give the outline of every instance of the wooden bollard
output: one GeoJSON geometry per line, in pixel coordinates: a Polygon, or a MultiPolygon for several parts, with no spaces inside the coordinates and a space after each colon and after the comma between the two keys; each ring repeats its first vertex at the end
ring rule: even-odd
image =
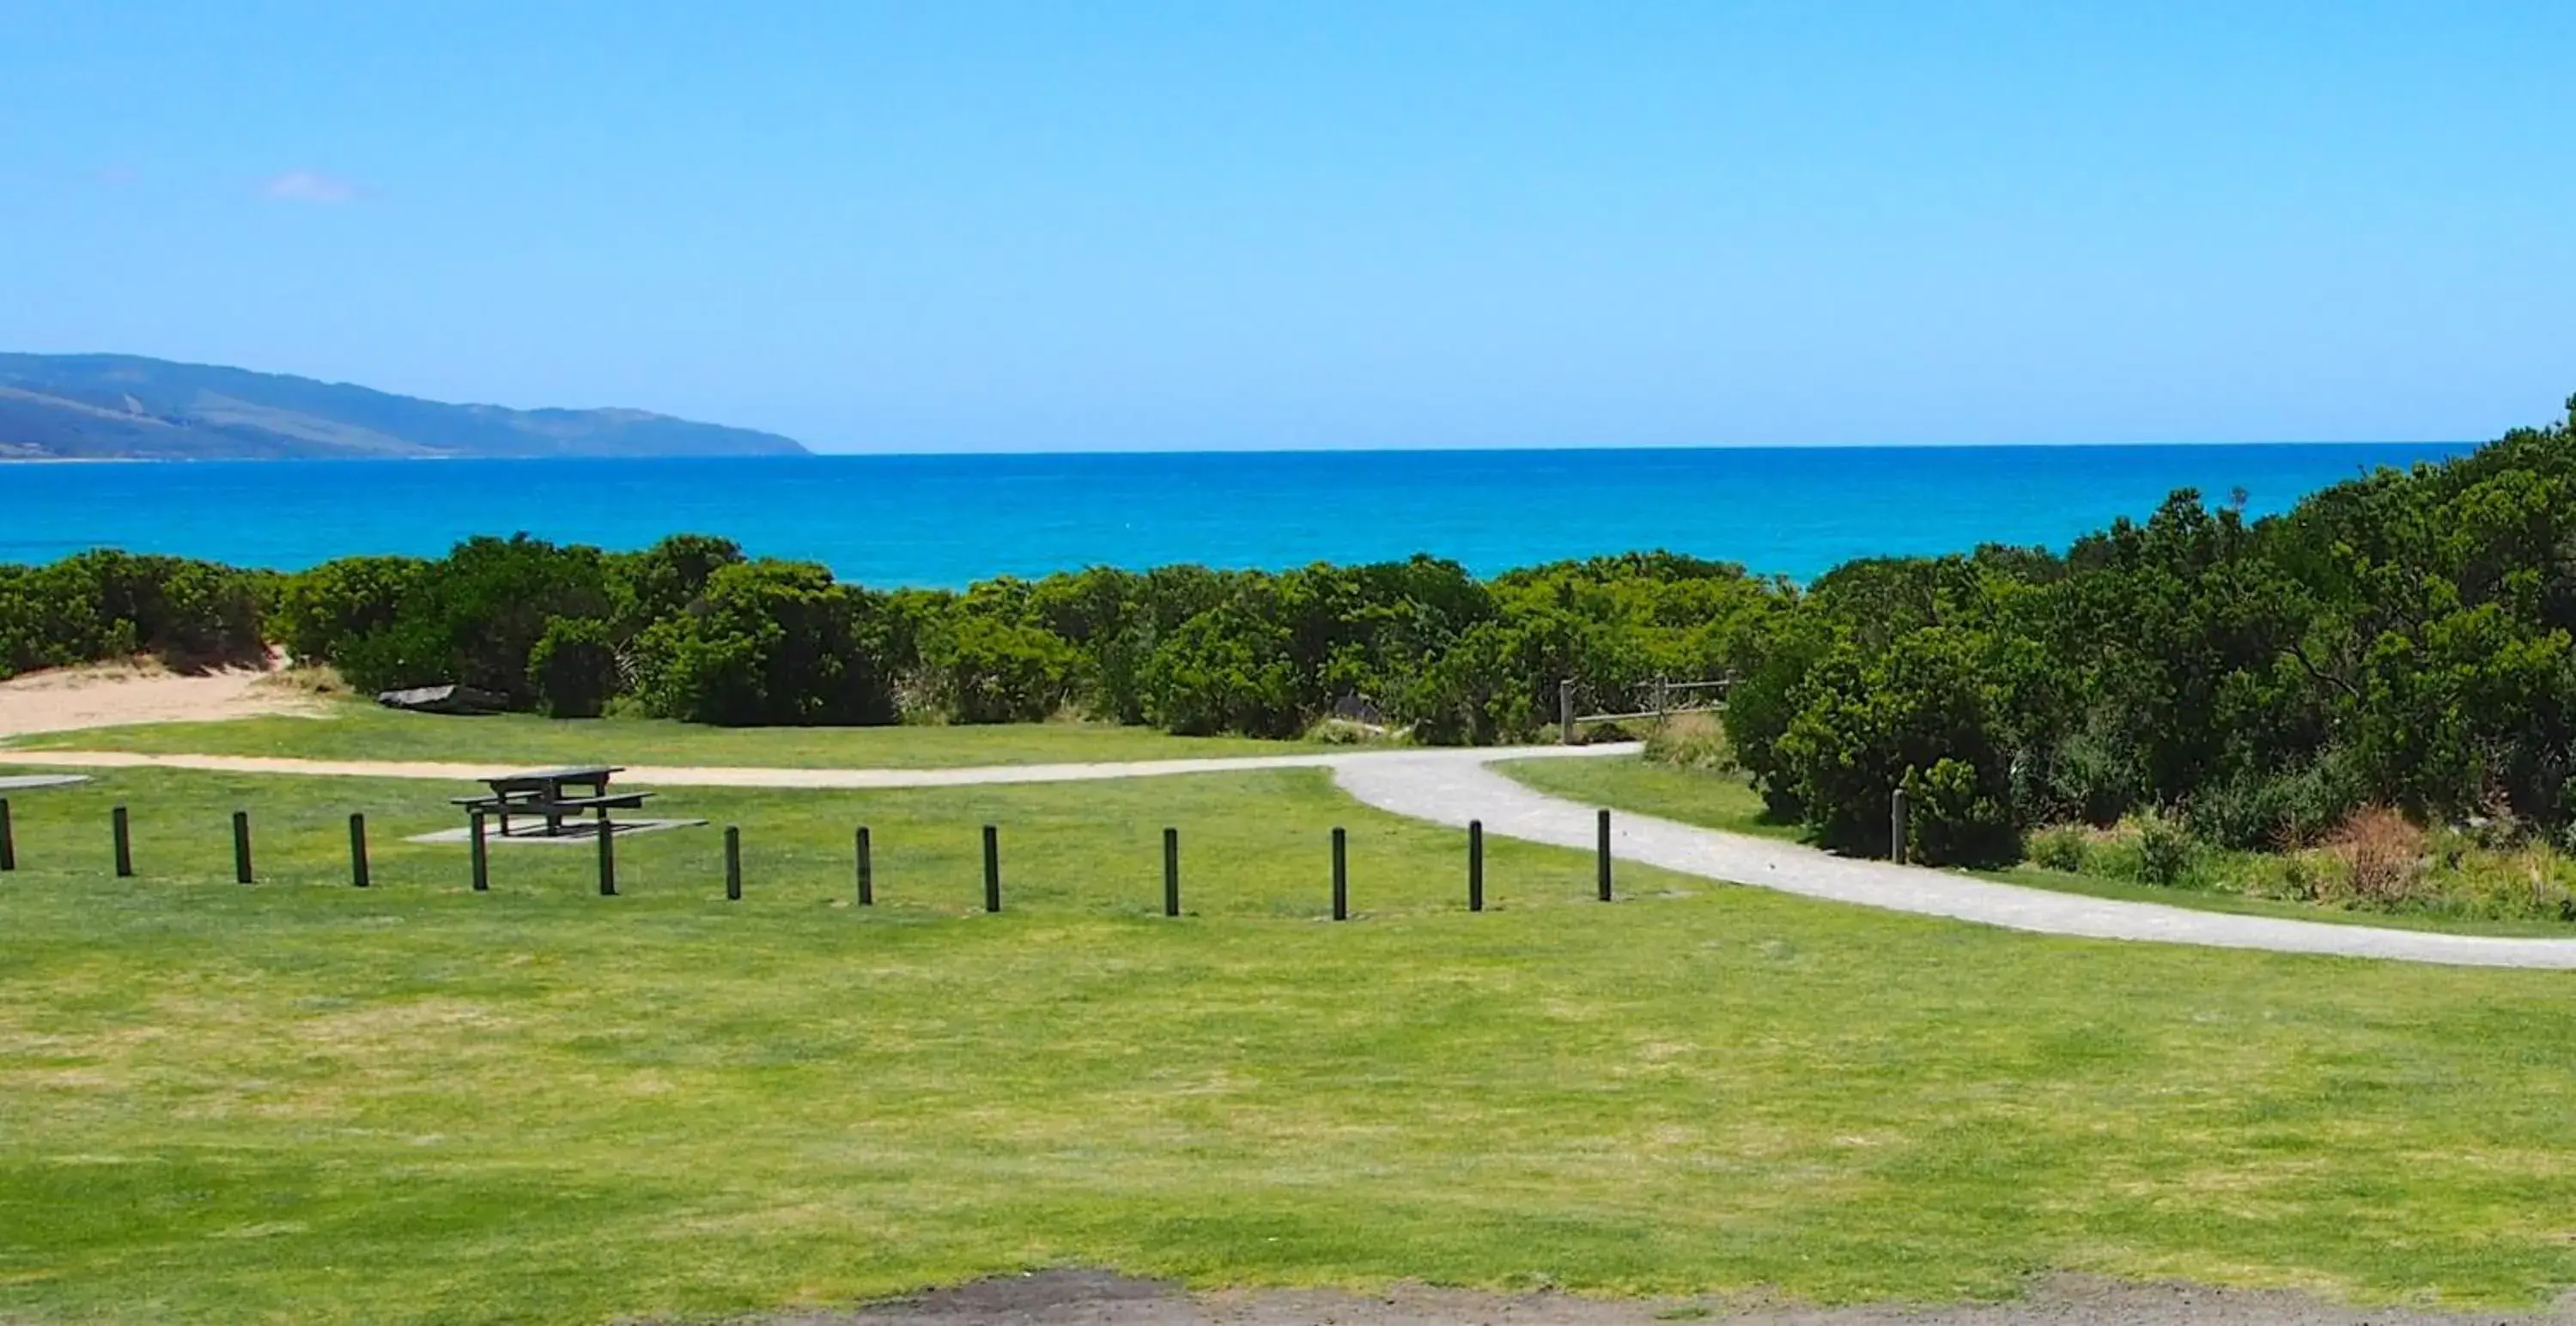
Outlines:
{"type": "Polygon", "coordinates": [[[14,834],[9,803],[6,798],[0,798],[0,871],[15,871],[16,859],[14,843],[14,834]]]}
{"type": "Polygon", "coordinates": [[[598,892],[603,898],[616,896],[613,832],[607,810],[603,805],[597,812],[597,844],[598,892]]]}
{"type": "Polygon", "coordinates": [[[872,864],[871,837],[869,828],[860,825],[855,832],[856,880],[856,904],[863,907],[874,905],[874,894],[872,864]]]}
{"type": "Polygon", "coordinates": [[[1597,894],[1601,902],[1613,901],[1612,839],[1611,813],[1608,809],[1600,809],[1597,818],[1597,894]]]}
{"type": "Polygon", "coordinates": [[[1900,785],[1893,790],[1891,798],[1891,843],[1890,860],[1901,863],[1907,859],[1908,817],[1908,796],[1905,788],[1900,785]]]}
{"type": "Polygon", "coordinates": [[[984,906],[986,913],[997,913],[1002,910],[1000,869],[997,826],[986,824],[982,830],[985,899],[984,906]]]}
{"type": "Polygon", "coordinates": [[[486,815],[477,809],[469,814],[470,832],[471,887],[474,892],[488,892],[488,854],[486,836],[486,815]]]}
{"type": "Polygon", "coordinates": [[[115,875],[120,878],[132,877],[134,873],[130,839],[130,819],[128,809],[125,805],[115,805],[111,811],[115,875]]]}
{"type": "Polygon", "coordinates": [[[1348,916],[1348,896],[1346,832],[1343,827],[1335,826],[1331,834],[1332,897],[1332,916],[1335,921],[1345,921],[1348,916]]]}
{"type": "Polygon", "coordinates": [[[367,888],[371,883],[364,814],[353,812],[349,817],[349,836],[351,859],[351,879],[354,887],[367,888]]]}
{"type": "Polygon", "coordinates": [[[238,810],[232,814],[232,833],[236,878],[237,883],[250,885],[254,880],[252,860],[249,816],[246,811],[238,810]]]}
{"type": "Polygon", "coordinates": [[[1471,820],[1468,826],[1468,909],[1472,912],[1481,912],[1484,908],[1484,855],[1483,832],[1481,820],[1471,820]]]}
{"type": "Polygon", "coordinates": [[[1164,900],[1164,913],[1166,917],[1177,917],[1181,914],[1180,897],[1179,834],[1176,827],[1166,827],[1163,832],[1164,900]]]}
{"type": "Polygon", "coordinates": [[[742,894],[742,884],[740,850],[740,832],[737,826],[727,826],[724,836],[724,857],[726,888],[726,896],[729,901],[740,901],[742,894]]]}

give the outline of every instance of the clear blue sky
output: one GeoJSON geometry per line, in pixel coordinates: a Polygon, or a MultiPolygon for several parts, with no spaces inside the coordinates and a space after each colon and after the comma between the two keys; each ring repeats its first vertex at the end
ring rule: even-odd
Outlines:
{"type": "Polygon", "coordinates": [[[2576,363],[2576,4],[1369,3],[425,4],[0,0],[0,349],[123,351],[307,374],[448,399],[642,407],[786,432],[825,450],[890,450],[2456,439],[2556,417],[2576,363]]]}

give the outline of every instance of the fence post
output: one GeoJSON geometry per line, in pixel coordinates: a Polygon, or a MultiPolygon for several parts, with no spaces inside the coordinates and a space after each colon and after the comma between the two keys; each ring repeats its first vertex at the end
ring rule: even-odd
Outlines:
{"type": "Polygon", "coordinates": [[[120,878],[132,877],[134,873],[130,842],[130,819],[127,807],[121,804],[113,807],[111,812],[113,838],[115,875],[120,878]]]}
{"type": "Polygon", "coordinates": [[[470,830],[471,885],[473,892],[488,892],[488,860],[486,838],[486,816],[481,810],[474,810],[469,814],[470,830]]]}
{"type": "Polygon", "coordinates": [[[1332,912],[1334,921],[1346,921],[1348,914],[1347,863],[1346,856],[1346,830],[1337,825],[1331,832],[1332,877],[1332,912]]]}
{"type": "Polygon", "coordinates": [[[14,871],[16,867],[14,836],[9,803],[6,798],[0,798],[0,871],[14,871]]]}
{"type": "Polygon", "coordinates": [[[1576,732],[1573,692],[1575,684],[1571,678],[1559,680],[1558,699],[1561,744],[1574,745],[1576,732]]]}
{"type": "Polygon", "coordinates": [[[600,806],[596,813],[597,830],[598,890],[601,897],[616,897],[613,831],[606,806],[600,806]]]}
{"type": "Polygon", "coordinates": [[[353,887],[368,888],[371,884],[364,815],[353,812],[349,817],[349,833],[353,887]]]}
{"type": "Polygon", "coordinates": [[[1597,811],[1597,885],[1598,899],[1603,902],[1613,901],[1612,840],[1611,813],[1607,808],[1597,811]]]}
{"type": "Polygon", "coordinates": [[[1468,908],[1472,913],[1484,910],[1484,860],[1483,831],[1481,820],[1471,819],[1468,828],[1468,908]]]}
{"type": "Polygon", "coordinates": [[[1653,692],[1655,716],[1658,727],[1668,719],[1668,678],[1659,674],[1655,679],[1653,692]]]}
{"type": "Polygon", "coordinates": [[[232,816],[232,834],[237,884],[251,884],[254,880],[252,861],[249,817],[246,811],[236,810],[232,816]]]}
{"type": "Polygon", "coordinates": [[[1164,893],[1164,914],[1168,917],[1179,917],[1180,911],[1179,834],[1176,827],[1165,827],[1163,834],[1164,893]]]}
{"type": "Polygon", "coordinates": [[[1890,859],[1901,864],[1908,857],[1908,796],[1905,788],[1900,785],[1893,790],[1891,801],[1891,846],[1890,859]]]}
{"type": "Polygon", "coordinates": [[[737,826],[727,826],[724,836],[724,856],[727,900],[739,901],[742,895],[742,883],[740,853],[740,834],[737,826]]]}
{"type": "Polygon", "coordinates": [[[1000,866],[998,848],[998,827],[987,823],[982,830],[985,897],[986,913],[997,913],[1002,911],[1000,866]]]}
{"type": "Polygon", "coordinates": [[[865,826],[859,826],[855,833],[857,905],[864,907],[873,905],[874,896],[870,829],[865,826]]]}

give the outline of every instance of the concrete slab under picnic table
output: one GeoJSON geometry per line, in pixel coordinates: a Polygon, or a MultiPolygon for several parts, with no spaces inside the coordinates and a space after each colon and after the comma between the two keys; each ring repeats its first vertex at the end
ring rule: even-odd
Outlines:
{"type": "MultiPolygon", "coordinates": [[[[541,820],[535,820],[536,827],[515,830],[506,836],[499,832],[496,824],[487,824],[485,840],[488,845],[590,844],[596,841],[598,820],[590,819],[567,819],[559,832],[546,833],[541,820]]],[[[702,819],[626,819],[613,821],[613,836],[622,837],[634,834],[704,826],[709,822],[702,819]]],[[[408,837],[406,841],[422,844],[467,844],[472,836],[469,826],[441,830],[408,837]]]]}

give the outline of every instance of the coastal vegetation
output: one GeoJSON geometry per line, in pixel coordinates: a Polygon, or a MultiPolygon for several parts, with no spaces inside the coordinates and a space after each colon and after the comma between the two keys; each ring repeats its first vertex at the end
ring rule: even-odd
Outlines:
{"type": "Polygon", "coordinates": [[[2558,851],[2576,836],[2576,400],[2567,423],[2516,431],[2465,458],[2350,480],[2259,522],[2190,490],[2059,550],[1987,546],[1962,555],[1849,562],[1805,586],[1671,553],[1627,554],[1476,577],[1440,559],[1267,571],[1095,568],[945,591],[851,586],[818,565],[749,557],[724,539],[679,535],[637,553],[478,537],[435,559],[360,556],[286,576],[103,551],[0,573],[0,668],[19,669],[141,648],[191,663],[254,658],[269,640],[367,690],[455,681],[496,693],[520,710],[569,717],[615,713],[710,725],[997,724],[1073,716],[1194,736],[1292,739],[1341,714],[1333,732],[1487,744],[1551,731],[1563,681],[1589,706],[1629,701],[1659,677],[1730,680],[1721,752],[1703,736],[1685,761],[1739,768],[1768,818],[1838,850],[1999,869],[2025,858],[2172,887],[2241,875],[2226,863],[2263,855],[2278,876],[2244,889],[2403,910],[2454,905],[2429,863],[2471,863],[2498,880],[2476,914],[2572,913],[2558,851]],[[1908,842],[1891,842],[1891,799],[1908,791],[1908,842]]]}
{"type": "Polygon", "coordinates": [[[1623,868],[1623,902],[1594,903],[1586,854],[1490,839],[1487,914],[1463,911],[1461,835],[1352,806],[1318,770],[857,793],[709,788],[671,791],[672,809],[744,829],[745,900],[727,904],[714,831],[639,834],[620,844],[623,897],[592,897],[585,849],[496,849],[491,893],[469,892],[464,849],[405,840],[456,823],[450,784],[118,769],[90,785],[17,797],[19,866],[0,885],[0,1318],[343,1321],[728,1320],[1046,1266],[1096,1266],[1214,1286],[1436,1284],[1614,1294],[1753,1292],[1794,1303],[2011,1297],[2038,1270],[2302,1289],[2367,1304],[2540,1305],[2576,1278],[2564,1213],[2576,1156],[2563,1125],[2576,1073],[2563,976],[2039,937],[1623,868]],[[1355,921],[1324,923],[1331,826],[1348,827],[1355,921]],[[977,823],[1001,824],[1007,910],[981,913],[977,823]],[[1182,830],[1185,917],[1159,916],[1159,827],[1182,830]],[[372,888],[348,886],[343,819],[361,808],[376,837],[372,888]],[[850,905],[852,825],[876,830],[877,905],[850,905]],[[251,811],[260,882],[232,883],[226,819],[251,811]],[[107,875],[110,806],[132,807],[137,878],[107,875]]]}

